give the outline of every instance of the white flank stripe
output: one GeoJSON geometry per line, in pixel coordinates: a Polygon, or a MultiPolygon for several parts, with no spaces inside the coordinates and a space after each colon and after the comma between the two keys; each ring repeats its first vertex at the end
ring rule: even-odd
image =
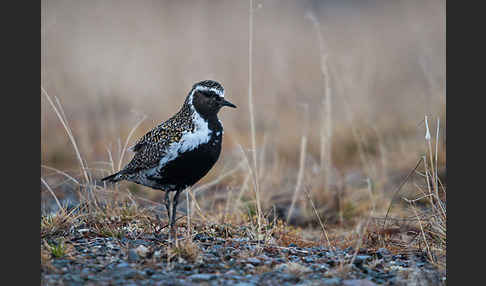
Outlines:
{"type": "Polygon", "coordinates": [[[193,112],[192,116],[192,120],[195,126],[193,132],[184,131],[182,136],[179,142],[175,142],[170,145],[169,146],[166,151],[166,155],[161,159],[158,166],[153,168],[147,172],[149,176],[156,173],[157,169],[161,169],[169,162],[177,158],[179,154],[192,150],[196,148],[202,144],[208,143],[211,137],[212,131],[209,129],[208,122],[202,118],[199,114],[194,108],[192,104],[193,95],[194,91],[190,95],[189,101],[190,107],[193,112]]]}
{"type": "Polygon", "coordinates": [[[211,137],[211,131],[208,126],[208,122],[201,117],[196,111],[194,111],[192,120],[195,125],[195,129],[193,133],[185,132],[182,137],[180,143],[179,153],[181,153],[192,150],[198,146],[207,143],[211,137]]]}

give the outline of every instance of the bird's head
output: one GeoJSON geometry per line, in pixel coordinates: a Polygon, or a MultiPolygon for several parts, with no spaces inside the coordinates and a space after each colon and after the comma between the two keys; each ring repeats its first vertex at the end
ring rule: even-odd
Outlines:
{"type": "Polygon", "coordinates": [[[225,106],[236,108],[236,106],[224,98],[224,88],[218,82],[210,80],[206,80],[194,84],[189,94],[187,99],[188,103],[192,105],[198,113],[206,117],[213,116],[217,115],[220,109],[225,106]]]}

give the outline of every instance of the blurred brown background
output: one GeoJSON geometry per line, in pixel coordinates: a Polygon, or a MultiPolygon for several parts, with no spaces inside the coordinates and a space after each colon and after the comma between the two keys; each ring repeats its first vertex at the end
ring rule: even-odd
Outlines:
{"type": "MultiPolygon", "coordinates": [[[[426,150],[424,116],[428,114],[430,130],[434,136],[438,117],[440,121],[440,166],[445,165],[445,1],[435,0],[379,1],[313,1],[267,0],[255,2],[253,32],[253,98],[255,113],[257,151],[260,159],[261,189],[269,205],[273,194],[293,193],[297,178],[302,135],[307,135],[304,182],[316,195],[335,185],[350,189],[365,178],[371,178],[377,185],[377,189],[386,194],[398,184],[396,180],[411,170],[426,150]],[[321,55],[326,55],[331,100],[326,102],[324,77],[321,71],[321,55]],[[323,152],[331,170],[324,170],[321,160],[322,144],[330,147],[331,155],[323,152]],[[309,16],[318,19],[323,45],[320,49],[318,33],[309,16]],[[328,178],[327,185],[315,178],[328,178]]],[[[142,116],[147,116],[131,137],[129,145],[157,124],[167,119],[177,111],[194,82],[207,79],[218,80],[225,88],[227,98],[239,107],[235,110],[224,110],[219,114],[225,129],[223,153],[217,165],[201,183],[207,182],[235,166],[241,159],[238,144],[252,159],[248,87],[249,1],[141,1],[114,0],[94,1],[42,0],[42,18],[41,27],[42,85],[51,97],[59,98],[83,158],[94,178],[106,175],[112,170],[107,150],[111,150],[116,168],[120,152],[130,131],[142,116]]],[[[66,133],[45,97],[41,95],[42,105],[41,164],[64,171],[76,177],[82,176],[74,151],[66,133]]],[[[241,187],[245,171],[235,174],[218,186],[241,187]]],[[[53,171],[43,168],[43,176],[55,182],[53,171]]],[[[126,164],[132,155],[127,152],[122,162],[126,164]]]]}

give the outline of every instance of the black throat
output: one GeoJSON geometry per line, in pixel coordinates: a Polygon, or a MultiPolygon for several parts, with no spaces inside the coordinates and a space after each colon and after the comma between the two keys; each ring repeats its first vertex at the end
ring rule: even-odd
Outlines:
{"type": "Polygon", "coordinates": [[[217,114],[219,110],[215,111],[210,111],[202,109],[201,108],[197,103],[195,105],[193,102],[193,110],[199,114],[199,116],[203,118],[204,120],[208,122],[208,127],[211,131],[215,132],[222,131],[223,128],[221,123],[217,116],[217,114]]]}
{"type": "Polygon", "coordinates": [[[201,117],[208,122],[208,128],[213,132],[221,132],[223,129],[223,127],[221,123],[216,114],[212,115],[206,115],[200,114],[201,117]]]}

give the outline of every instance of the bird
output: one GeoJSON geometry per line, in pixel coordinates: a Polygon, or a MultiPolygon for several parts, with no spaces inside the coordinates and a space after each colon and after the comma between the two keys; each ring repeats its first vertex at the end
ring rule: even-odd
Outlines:
{"type": "Polygon", "coordinates": [[[130,162],[123,167],[120,171],[101,179],[102,182],[115,183],[124,180],[166,192],[164,203],[166,207],[170,226],[170,237],[176,238],[174,229],[176,212],[179,196],[185,189],[195,184],[208,173],[218,160],[222,148],[223,126],[217,115],[224,106],[236,108],[234,104],[225,99],[223,86],[215,80],[205,80],[193,84],[180,110],[166,121],[161,123],[145,134],[129,149],[135,153],[130,162]],[[169,196],[170,192],[175,192],[171,201],[169,196]]]}

